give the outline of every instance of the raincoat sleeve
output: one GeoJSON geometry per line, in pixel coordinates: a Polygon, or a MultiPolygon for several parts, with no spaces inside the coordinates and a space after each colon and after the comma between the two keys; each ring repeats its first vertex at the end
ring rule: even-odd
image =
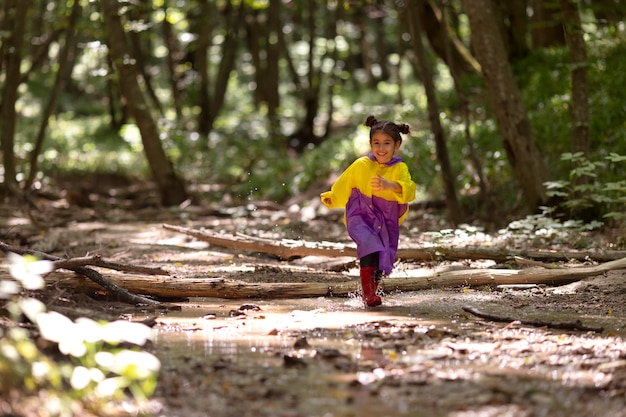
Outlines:
{"type": "Polygon", "coordinates": [[[329,208],[345,208],[355,185],[355,165],[359,162],[355,162],[346,169],[332,186],[331,190],[320,194],[320,197],[323,203],[329,208]]]}
{"type": "Polygon", "coordinates": [[[407,204],[411,202],[415,199],[416,187],[416,183],[412,181],[410,173],[408,167],[405,163],[401,163],[398,167],[398,177],[395,181],[401,185],[402,189],[401,193],[396,193],[398,203],[403,204],[407,204]]]}

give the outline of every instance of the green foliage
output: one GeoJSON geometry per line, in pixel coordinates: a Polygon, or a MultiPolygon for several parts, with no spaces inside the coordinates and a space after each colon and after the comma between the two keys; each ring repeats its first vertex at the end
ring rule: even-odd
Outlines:
{"type": "Polygon", "coordinates": [[[47,312],[44,304],[37,299],[21,295],[21,290],[37,290],[45,285],[40,275],[52,271],[52,262],[10,254],[10,271],[15,281],[0,280],[0,299],[6,299],[6,306],[11,322],[6,328],[0,328],[0,392],[18,391],[24,396],[38,397],[43,402],[35,406],[49,416],[71,416],[83,408],[100,415],[110,414],[111,401],[123,401],[127,399],[126,389],[140,405],[154,392],[160,361],[150,353],[122,346],[130,344],[138,347],[144,345],[152,336],[151,329],[142,324],[123,321],[99,322],[86,318],[80,318],[74,321],[59,313],[53,311],[47,312]],[[17,324],[22,314],[35,324],[42,340],[57,347],[58,353],[49,348],[44,349],[34,340],[27,330],[17,324]]]}
{"type": "Polygon", "coordinates": [[[572,248],[584,249],[591,246],[592,242],[587,237],[586,233],[600,227],[602,223],[595,221],[588,223],[578,220],[569,220],[563,221],[556,219],[552,216],[552,209],[546,207],[542,207],[542,212],[538,214],[529,215],[524,218],[509,223],[506,228],[501,229],[498,233],[498,239],[509,242],[510,245],[520,244],[524,246],[545,247],[551,245],[564,246],[572,248]]]}
{"type": "Polygon", "coordinates": [[[563,200],[555,210],[560,208],[571,214],[585,209],[597,206],[602,207],[603,217],[618,224],[623,223],[626,218],[626,179],[610,180],[606,179],[610,167],[617,172],[624,172],[624,166],[626,162],[626,157],[612,152],[600,161],[593,161],[586,159],[582,153],[566,153],[561,156],[561,160],[570,162],[572,166],[568,180],[551,181],[546,183],[549,196],[558,198],[563,200]]]}
{"type": "MultiPolygon", "coordinates": [[[[385,25],[382,40],[390,54],[386,57],[373,57],[375,67],[387,59],[399,73],[371,84],[362,65],[361,36],[374,34],[372,26],[395,21],[395,12],[389,7],[387,18],[366,20],[364,33],[354,20],[362,10],[358,2],[351,4],[333,39],[327,39],[318,24],[313,61],[316,82],[321,83],[316,133],[324,133],[331,86],[333,94],[332,130],[325,142],[296,158],[287,152],[288,137],[299,128],[305,110],[303,104],[307,88],[309,59],[306,25],[291,24],[289,13],[306,12],[299,3],[285,11],[285,37],[293,66],[301,83],[294,83],[286,62],[281,60],[281,107],[274,125],[270,127],[264,104],[259,102],[255,63],[246,42],[241,42],[236,67],[229,81],[225,103],[208,138],[194,131],[199,110],[199,77],[191,61],[183,60],[175,70],[178,83],[184,87],[181,118],[173,111],[169,71],[165,70],[165,57],[169,56],[158,25],[165,16],[161,2],[144,6],[145,16],[129,25],[140,35],[151,82],[163,106],[165,115],[156,114],[165,150],[189,184],[211,184],[211,198],[217,202],[227,193],[235,200],[264,199],[282,201],[346,167],[354,158],[367,152],[364,129],[360,125],[368,114],[411,124],[412,132],[400,151],[426,198],[442,198],[443,186],[427,114],[426,100],[408,48],[399,68],[398,33],[394,24],[385,25]],[[336,62],[329,57],[336,51],[336,62]]],[[[114,130],[109,115],[110,99],[119,111],[119,97],[106,93],[117,89],[115,74],[110,71],[95,3],[85,3],[85,19],[79,23],[80,39],[71,80],[60,96],[39,163],[46,174],[62,171],[111,171],[146,176],[149,172],[137,132],[132,123],[114,130]]],[[[570,176],[570,163],[559,156],[571,150],[571,73],[567,48],[534,49],[528,57],[514,64],[514,72],[539,146],[556,182],[570,176]]],[[[602,161],[611,153],[626,155],[626,89],[626,43],[622,42],[623,30],[602,31],[598,27],[586,26],[592,147],[591,160],[602,161]]],[[[471,123],[470,132],[494,201],[504,212],[519,205],[519,192],[496,124],[491,114],[479,75],[462,78],[460,87],[470,104],[471,123]]],[[[431,54],[442,123],[459,194],[470,197],[477,191],[477,176],[471,164],[465,135],[464,114],[447,68],[431,54]]],[[[42,104],[46,101],[53,79],[50,69],[30,72],[27,88],[20,94],[17,151],[22,171],[26,170],[27,158],[37,131],[42,104]]],[[[181,2],[167,6],[167,16],[176,33],[181,53],[191,53],[197,27],[193,2],[181,2]]],[[[227,19],[217,19],[212,33],[209,74],[215,75],[227,19]]],[[[607,164],[596,180],[609,186],[619,182],[624,175],[615,164],[607,164]]],[[[254,16],[262,16],[269,3],[265,1],[245,0],[254,16]]],[[[326,2],[327,9],[316,10],[314,17],[319,23],[343,3],[326,2]]],[[[49,60],[55,66],[58,50],[53,48],[49,60]]],[[[220,10],[227,2],[213,2],[220,10]]]]}

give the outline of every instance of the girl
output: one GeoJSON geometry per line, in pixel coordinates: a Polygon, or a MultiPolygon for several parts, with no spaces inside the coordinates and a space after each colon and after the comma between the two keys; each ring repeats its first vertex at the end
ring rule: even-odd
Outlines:
{"type": "Polygon", "coordinates": [[[368,306],[377,306],[381,304],[381,299],[376,293],[381,277],[391,273],[398,246],[399,234],[399,226],[407,215],[408,205],[415,197],[416,185],[412,180],[406,163],[395,154],[402,142],[401,133],[409,134],[409,126],[388,121],[377,121],[374,116],[369,116],[364,124],[370,128],[370,141],[371,151],[368,156],[361,157],[351,164],[341,175],[328,192],[321,193],[321,200],[328,208],[345,208],[344,222],[350,236],[357,244],[357,255],[360,261],[360,273],[363,301],[368,306]]]}

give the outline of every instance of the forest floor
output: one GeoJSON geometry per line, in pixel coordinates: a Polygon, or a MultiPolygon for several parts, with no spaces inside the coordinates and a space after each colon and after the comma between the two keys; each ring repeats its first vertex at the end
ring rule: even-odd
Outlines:
{"type": "MultiPolygon", "coordinates": [[[[156,393],[145,414],[165,417],[226,416],[342,417],[355,416],[446,416],[450,417],[557,416],[626,416],[626,271],[619,270],[556,287],[543,285],[526,288],[441,288],[436,286],[426,291],[383,293],[383,306],[364,309],[356,293],[348,297],[324,297],[280,300],[256,298],[241,300],[194,298],[170,303],[155,316],[156,340],[150,348],[161,359],[162,367],[156,393]],[[556,329],[562,323],[578,323],[588,331],[556,329]],[[468,307],[503,319],[487,320],[470,313],[468,307]]],[[[279,205],[255,202],[234,207],[194,205],[175,210],[101,203],[76,209],[60,199],[41,203],[47,209],[38,213],[15,210],[13,206],[0,207],[4,243],[64,257],[75,257],[96,254],[115,262],[163,268],[177,278],[224,277],[246,282],[330,282],[359,280],[357,266],[353,259],[304,258],[285,261],[263,254],[224,249],[162,228],[164,223],[233,234],[238,233],[270,239],[349,242],[338,212],[324,212],[314,204],[279,205]]],[[[48,308],[108,319],[129,318],[142,321],[156,312],[53,288],[46,291],[48,308]]],[[[435,213],[415,208],[405,224],[400,245],[429,245],[445,224],[435,213]]],[[[441,259],[430,262],[399,261],[392,276],[398,277],[456,269],[481,268],[511,268],[491,261],[450,261],[441,259]]],[[[496,233],[452,233],[444,243],[451,246],[485,245],[570,250],[553,241],[540,247],[534,238],[500,241],[496,233]]],[[[596,234],[580,237],[593,242],[598,252],[608,248],[614,236],[596,234]]]]}

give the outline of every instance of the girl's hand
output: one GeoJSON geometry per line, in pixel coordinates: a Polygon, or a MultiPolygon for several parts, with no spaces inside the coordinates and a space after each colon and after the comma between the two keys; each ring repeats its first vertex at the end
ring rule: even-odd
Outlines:
{"type": "Polygon", "coordinates": [[[401,187],[398,183],[391,181],[387,180],[380,175],[375,175],[377,176],[372,177],[371,182],[372,189],[375,191],[379,191],[388,190],[396,192],[401,192],[401,187]]]}

